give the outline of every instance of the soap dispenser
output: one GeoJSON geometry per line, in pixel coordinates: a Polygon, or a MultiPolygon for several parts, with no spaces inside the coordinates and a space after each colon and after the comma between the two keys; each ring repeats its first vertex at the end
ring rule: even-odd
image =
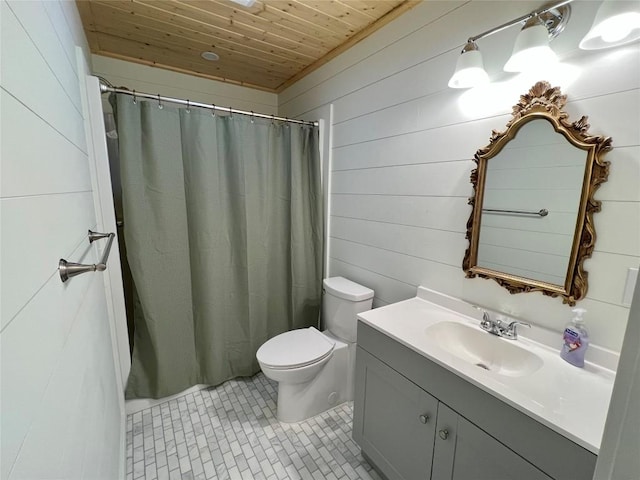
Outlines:
{"type": "Polygon", "coordinates": [[[584,325],[583,315],[587,312],[582,308],[576,308],[571,311],[575,314],[571,322],[565,328],[563,334],[563,344],[560,353],[561,358],[573,365],[577,367],[584,367],[584,357],[589,344],[589,338],[588,333],[584,325]]]}

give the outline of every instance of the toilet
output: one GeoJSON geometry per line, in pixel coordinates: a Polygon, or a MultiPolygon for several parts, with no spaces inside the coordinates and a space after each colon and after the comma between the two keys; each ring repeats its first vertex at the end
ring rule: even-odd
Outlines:
{"type": "Polygon", "coordinates": [[[276,336],[266,342],[258,349],[256,356],[263,373],[269,378],[278,382],[277,417],[281,422],[290,423],[298,422],[319,414],[339,404],[353,399],[356,339],[357,314],[371,309],[374,291],[342,277],[331,277],[323,280],[323,289],[322,322],[325,330],[321,332],[313,327],[293,330],[276,336]]]}

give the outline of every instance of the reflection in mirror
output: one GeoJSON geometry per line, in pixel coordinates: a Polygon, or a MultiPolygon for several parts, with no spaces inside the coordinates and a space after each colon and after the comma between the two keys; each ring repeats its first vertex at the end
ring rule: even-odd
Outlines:
{"type": "Polygon", "coordinates": [[[566,278],[572,246],[587,156],[585,151],[576,148],[567,142],[566,138],[555,131],[551,123],[543,119],[537,119],[522,126],[515,137],[494,157],[489,160],[487,166],[478,250],[478,265],[491,269],[563,286],[566,278]]]}
{"type": "Polygon", "coordinates": [[[479,167],[472,172],[471,179],[474,186],[474,195],[468,202],[474,207],[467,226],[467,238],[471,241],[462,266],[469,277],[492,278],[513,293],[539,291],[546,295],[563,297],[564,302],[572,305],[587,294],[587,274],[583,268],[583,261],[591,255],[595,242],[592,214],[600,210],[600,202],[592,198],[596,189],[608,176],[608,162],[602,161],[601,155],[611,148],[611,138],[588,135],[587,116],[571,124],[563,109],[566,99],[557,87],[553,88],[546,82],[539,82],[514,106],[513,115],[505,132],[493,132],[490,144],[476,153],[475,159],[479,167]]]}

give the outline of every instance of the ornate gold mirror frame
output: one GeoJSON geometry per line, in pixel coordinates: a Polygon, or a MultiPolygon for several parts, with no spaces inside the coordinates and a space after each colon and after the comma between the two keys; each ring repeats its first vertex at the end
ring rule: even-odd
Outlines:
{"type": "MultiPolygon", "coordinates": [[[[506,288],[513,294],[518,293],[539,291],[546,295],[553,297],[562,296],[563,302],[573,306],[576,301],[585,297],[588,289],[588,274],[583,267],[585,259],[590,258],[597,238],[593,221],[593,213],[601,210],[601,202],[594,199],[594,194],[600,184],[606,181],[609,173],[609,161],[602,161],[602,155],[611,149],[611,137],[593,136],[588,133],[588,117],[584,116],[579,121],[571,122],[567,113],[563,109],[566,103],[566,96],[561,93],[559,87],[553,87],[547,82],[537,82],[527,94],[521,96],[518,104],[513,107],[512,118],[507,124],[504,132],[492,131],[489,145],[478,150],[474,157],[477,167],[472,171],[470,179],[474,189],[474,195],[468,199],[473,210],[467,224],[466,237],[470,242],[463,261],[463,268],[468,278],[479,277],[493,279],[506,288]],[[551,123],[556,132],[564,136],[570,144],[584,151],[586,159],[580,200],[572,245],[565,282],[561,285],[523,277],[495,270],[478,265],[478,250],[486,179],[489,160],[500,152],[506,144],[514,138],[522,126],[535,119],[543,119],[551,123]]],[[[539,155],[546,155],[541,147],[539,155]]]]}

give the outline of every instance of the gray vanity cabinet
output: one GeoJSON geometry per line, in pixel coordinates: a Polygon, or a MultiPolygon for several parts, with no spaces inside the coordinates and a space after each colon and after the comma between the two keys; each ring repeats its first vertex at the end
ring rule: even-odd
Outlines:
{"type": "Polygon", "coordinates": [[[363,454],[388,480],[583,480],[592,478],[596,460],[595,455],[424,357],[364,323],[359,322],[356,360],[353,437],[360,446],[363,454]]]}
{"type": "Polygon", "coordinates": [[[495,480],[499,479],[536,480],[552,480],[544,474],[500,443],[400,374],[362,349],[358,349],[356,368],[358,383],[354,421],[354,437],[370,461],[390,480],[495,480]]]}

